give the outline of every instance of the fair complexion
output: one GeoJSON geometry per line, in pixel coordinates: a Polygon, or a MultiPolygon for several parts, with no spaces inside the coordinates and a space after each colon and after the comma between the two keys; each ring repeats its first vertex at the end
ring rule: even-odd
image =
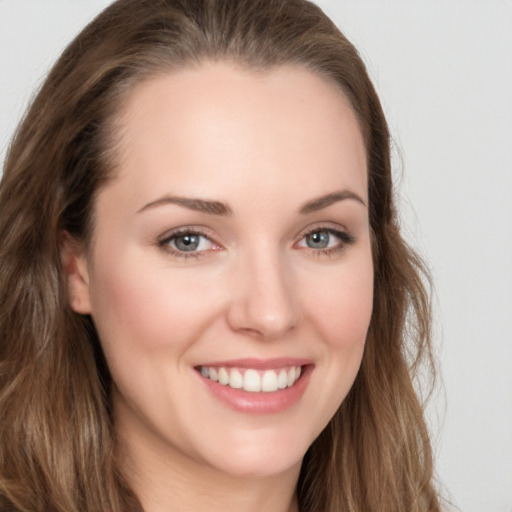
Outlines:
{"type": "Polygon", "coordinates": [[[265,72],[245,71],[230,64],[216,62],[152,78],[134,88],[115,121],[120,131],[115,178],[99,191],[95,204],[95,231],[87,250],[80,251],[66,243],[63,252],[68,272],[71,306],[79,313],[92,315],[113,379],[115,423],[125,474],[147,512],[217,510],[286,512],[297,510],[295,488],[303,456],[346,397],[359,368],[372,309],[373,273],[369,225],[365,150],[358,124],[349,104],[335,86],[301,67],[283,66],[265,72]]]}

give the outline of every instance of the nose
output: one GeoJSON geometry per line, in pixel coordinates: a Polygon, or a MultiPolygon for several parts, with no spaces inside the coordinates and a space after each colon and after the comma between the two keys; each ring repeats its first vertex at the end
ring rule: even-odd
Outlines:
{"type": "Polygon", "coordinates": [[[243,258],[235,272],[231,276],[233,284],[233,293],[227,315],[231,329],[264,339],[276,339],[283,337],[297,326],[300,320],[300,312],[298,296],[293,285],[293,277],[290,267],[276,254],[271,254],[243,258]]]}

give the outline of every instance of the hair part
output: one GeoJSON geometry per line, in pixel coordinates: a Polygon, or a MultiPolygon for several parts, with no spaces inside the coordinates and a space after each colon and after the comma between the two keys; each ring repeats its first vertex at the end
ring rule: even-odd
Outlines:
{"type": "Polygon", "coordinates": [[[102,186],[115,176],[115,159],[119,136],[115,120],[126,98],[137,84],[154,76],[206,61],[226,60],[255,71],[291,64],[302,66],[335,84],[349,101],[359,121],[367,153],[370,223],[372,232],[375,276],[373,313],[361,368],[353,387],[333,419],[305,455],[298,490],[300,509],[310,512],[383,512],[438,512],[440,508],[433,482],[432,455],[422,407],[414,389],[412,375],[421,361],[434,371],[430,332],[430,301],[424,284],[427,274],[421,261],[401,239],[393,201],[389,133],[379,100],[357,51],[317,6],[304,0],[118,0],[91,22],[64,51],[26,114],[9,149],[0,190],[0,412],[0,508],[19,512],[50,511],[138,511],[140,506],[124,480],[117,464],[110,401],[110,377],[91,319],[71,311],[60,258],[59,237],[64,230],[83,244],[91,240],[94,228],[94,198],[102,186]]]}

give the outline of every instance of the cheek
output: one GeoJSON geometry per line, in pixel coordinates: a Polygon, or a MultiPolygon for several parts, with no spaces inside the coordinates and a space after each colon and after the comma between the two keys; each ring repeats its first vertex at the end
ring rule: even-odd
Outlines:
{"type": "MultiPolygon", "coordinates": [[[[318,434],[330,421],[350,391],[360,367],[372,311],[373,299],[373,267],[369,252],[349,260],[344,264],[328,268],[323,275],[316,274],[315,287],[309,286],[310,293],[304,295],[305,311],[308,316],[308,324],[313,326],[312,338],[321,340],[322,344],[317,344],[320,364],[312,376],[312,389],[317,391],[311,395],[307,415],[316,418],[313,428],[310,432],[312,442],[318,434]]],[[[306,416],[303,424],[307,424],[306,416]]]]}
{"type": "Polygon", "coordinates": [[[314,323],[321,332],[322,337],[331,350],[352,351],[361,352],[364,345],[372,313],[373,299],[373,269],[371,258],[366,257],[354,261],[354,264],[344,266],[318,280],[313,293],[308,294],[308,301],[310,305],[307,309],[314,318],[314,323]]]}
{"type": "Polygon", "coordinates": [[[162,266],[161,262],[154,264],[146,258],[125,254],[123,258],[118,258],[114,266],[105,259],[95,270],[91,295],[92,313],[103,346],[106,351],[117,344],[122,344],[124,357],[134,356],[137,351],[142,357],[151,356],[152,352],[163,351],[176,352],[184,349],[198,334],[201,327],[199,319],[207,322],[214,309],[215,297],[204,293],[204,288],[186,278],[162,266]]]}

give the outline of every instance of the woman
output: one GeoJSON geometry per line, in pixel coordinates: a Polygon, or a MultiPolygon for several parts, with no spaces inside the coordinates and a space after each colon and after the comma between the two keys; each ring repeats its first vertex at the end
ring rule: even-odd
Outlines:
{"type": "Polygon", "coordinates": [[[0,495],[2,510],[29,511],[167,510],[372,511],[440,511],[432,479],[432,456],[421,407],[410,378],[423,358],[431,364],[429,302],[421,281],[423,266],[400,238],[392,195],[388,132],[380,104],[356,50],[315,5],[299,0],[118,0],[98,16],[63,53],[31,106],[10,148],[0,189],[2,392],[0,495]]]}

